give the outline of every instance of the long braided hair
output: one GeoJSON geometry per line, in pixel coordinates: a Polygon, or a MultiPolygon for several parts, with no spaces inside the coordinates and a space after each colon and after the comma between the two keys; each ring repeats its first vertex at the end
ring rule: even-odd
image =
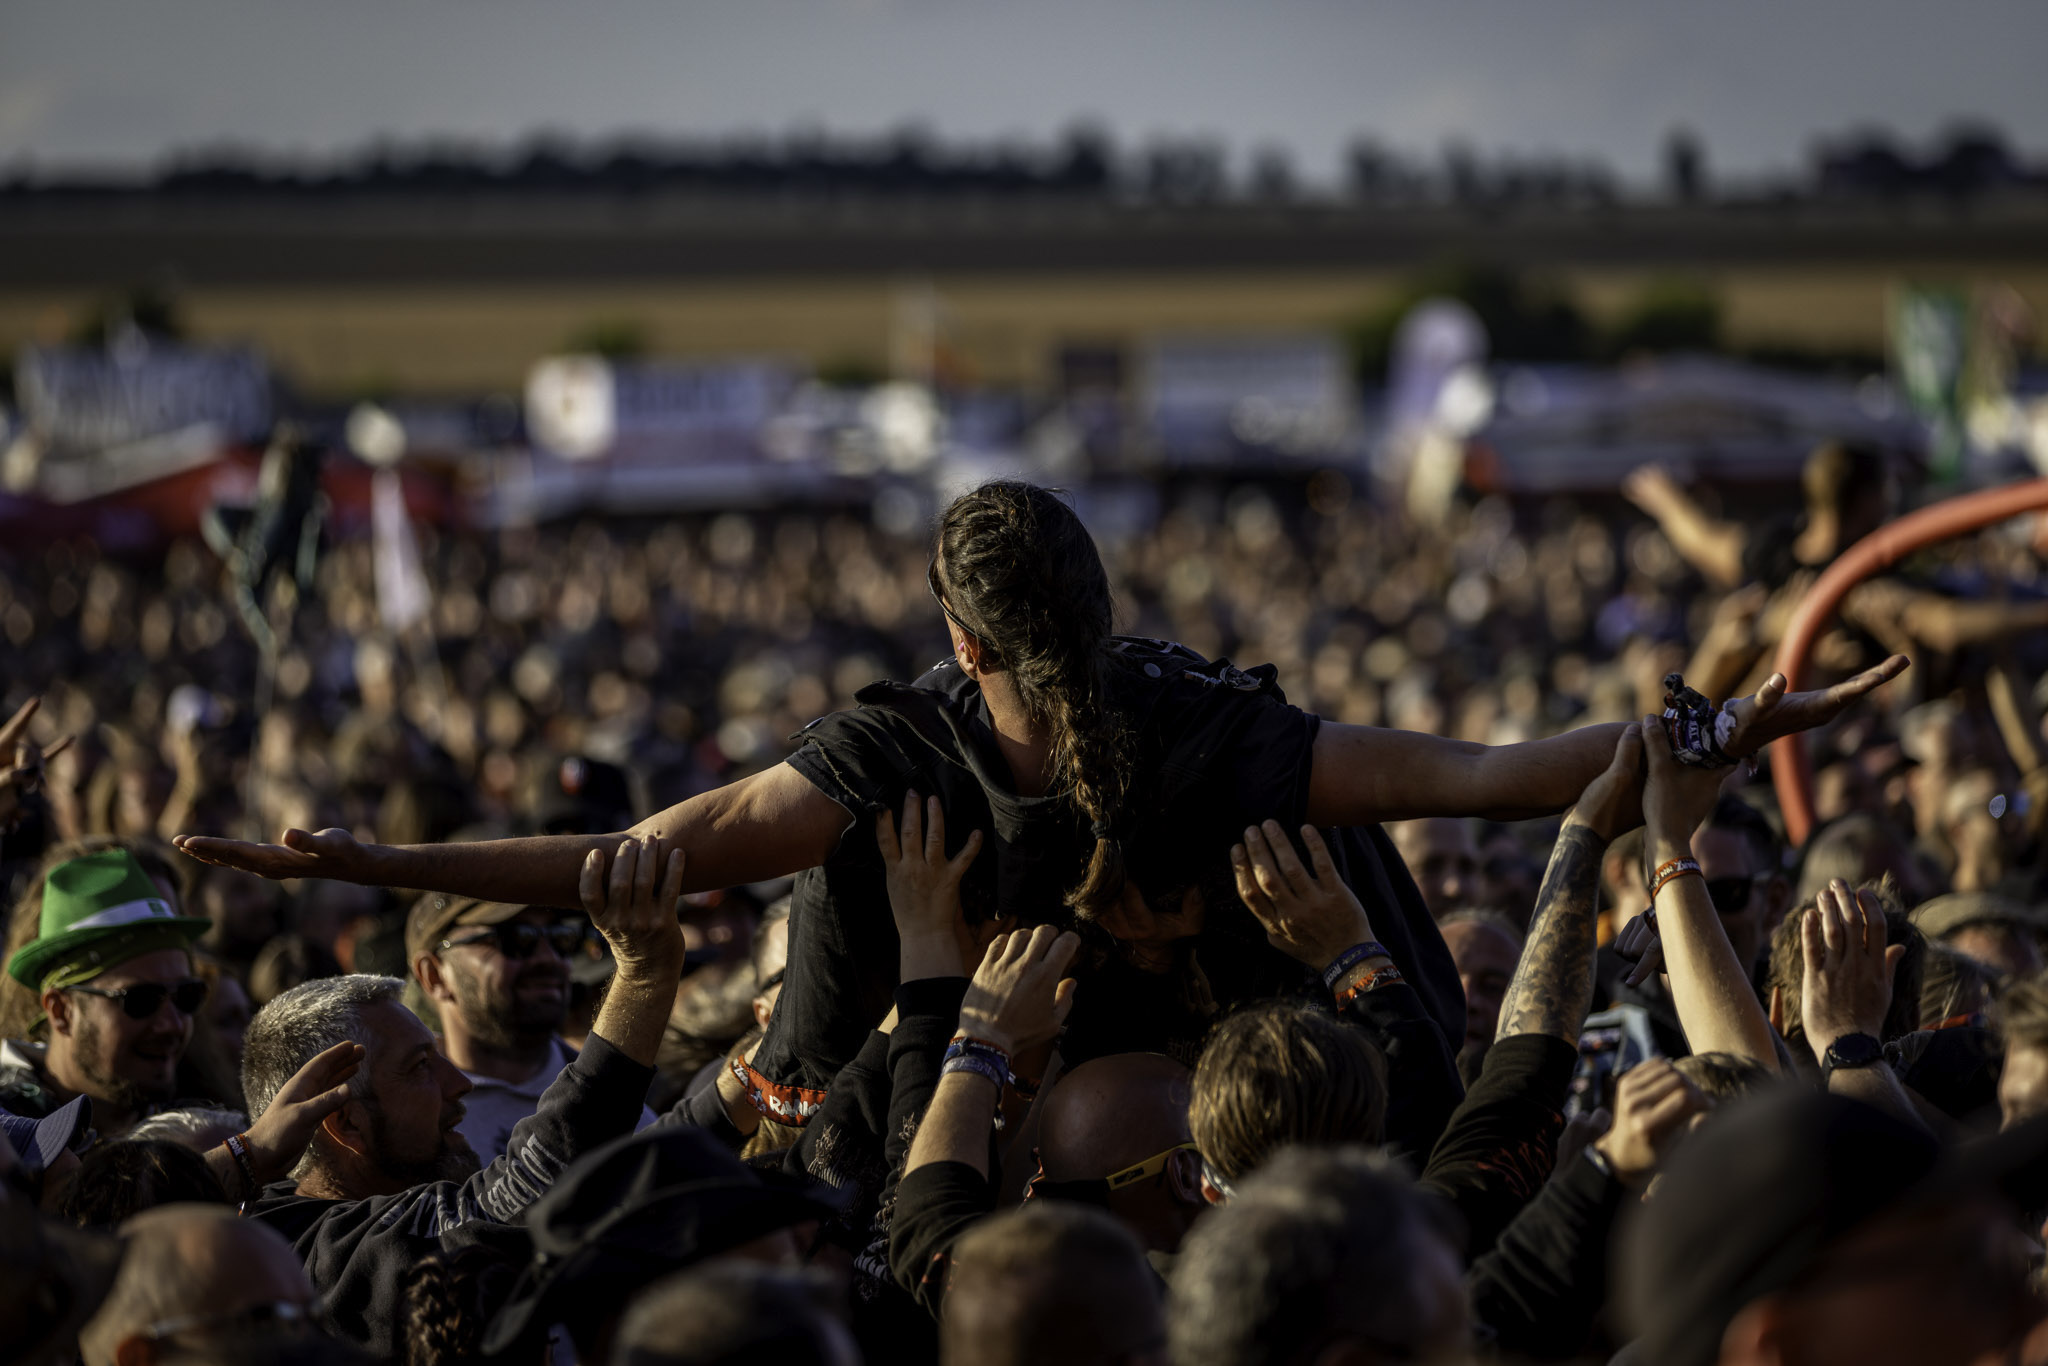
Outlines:
{"type": "Polygon", "coordinates": [[[1087,919],[1113,906],[1124,890],[1125,872],[1123,849],[1134,744],[1110,697],[1110,681],[1117,664],[1111,649],[1112,603],[1108,580],[1095,544],[1071,507],[1055,492],[1018,481],[995,481],[959,497],[941,514],[933,583],[947,612],[994,655],[990,662],[1011,672],[1022,706],[1049,731],[1053,791],[1066,797],[1088,820],[1096,843],[1081,881],[1066,894],[1066,905],[1087,919]]]}

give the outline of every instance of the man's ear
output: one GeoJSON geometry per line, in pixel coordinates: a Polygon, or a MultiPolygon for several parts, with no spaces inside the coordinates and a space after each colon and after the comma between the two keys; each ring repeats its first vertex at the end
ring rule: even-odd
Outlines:
{"type": "MultiPolygon", "coordinates": [[[[768,1027],[772,1014],[773,1008],[764,996],[756,996],[751,1003],[752,1013],[758,1027],[764,1030],[768,1027]]],[[[895,1011],[892,1006],[892,1016],[895,1011]]]]}
{"type": "Polygon", "coordinates": [[[112,1356],[115,1366],[154,1366],[158,1358],[155,1342],[139,1334],[133,1334],[122,1339],[114,1345],[112,1356]]]}
{"type": "Polygon", "coordinates": [[[41,993],[40,1004],[49,1021],[51,1033],[69,1035],[72,1027],[70,998],[63,990],[53,989],[41,993]]]}
{"type": "Polygon", "coordinates": [[[371,1144],[367,1108],[362,1102],[352,1098],[323,1119],[317,1132],[325,1137],[338,1148],[360,1157],[367,1157],[371,1144]]]}
{"type": "Polygon", "coordinates": [[[1191,1150],[1175,1152],[1168,1160],[1166,1170],[1171,1190],[1176,1200],[1183,1204],[1200,1205],[1207,1203],[1199,1154],[1191,1150]]]}
{"type": "Polygon", "coordinates": [[[448,983],[445,968],[435,954],[422,952],[414,961],[413,970],[415,978],[425,996],[438,1005],[453,1004],[453,993],[448,983]]]}

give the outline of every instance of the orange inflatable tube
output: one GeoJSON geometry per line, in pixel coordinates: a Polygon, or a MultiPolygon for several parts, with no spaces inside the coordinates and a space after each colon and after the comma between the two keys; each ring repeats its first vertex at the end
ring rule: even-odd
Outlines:
{"type": "MultiPolygon", "coordinates": [[[[1960,495],[1909,514],[1864,537],[1829,565],[1794,612],[1779,647],[1776,666],[1793,691],[1802,687],[1802,674],[1816,639],[1850,589],[1915,551],[2031,511],[2048,510],[2048,477],[1960,495]]],[[[1795,846],[1803,845],[1814,827],[1813,772],[1804,734],[1794,734],[1773,742],[1772,774],[1788,837],[1795,846]]]]}

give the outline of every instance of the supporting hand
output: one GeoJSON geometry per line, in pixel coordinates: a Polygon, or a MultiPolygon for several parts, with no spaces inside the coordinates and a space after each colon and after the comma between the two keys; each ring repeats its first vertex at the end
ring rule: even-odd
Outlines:
{"type": "Polygon", "coordinates": [[[998,1046],[1014,1059],[1022,1049],[1055,1038],[1072,1006],[1075,980],[1061,977],[1079,949],[1078,936],[1042,924],[1031,931],[998,936],[989,947],[961,1004],[960,1031],[998,1046]]]}
{"type": "Polygon", "coordinates": [[[1845,1035],[1860,1033],[1882,1039],[1882,1028],[1891,1003],[1896,965],[1905,952],[1905,945],[1887,945],[1887,926],[1876,896],[1868,891],[1854,892],[1838,878],[1819,894],[1816,906],[1807,909],[1800,925],[1804,963],[1800,1019],[1817,1062],[1824,1062],[1828,1048],[1845,1035]]]}
{"type": "Polygon", "coordinates": [[[1648,772],[1643,798],[1646,852],[1658,862],[1670,857],[1687,856],[1694,831],[1713,809],[1730,771],[1725,768],[1703,768],[1681,764],[1672,752],[1670,740],[1659,717],[1647,716],[1640,725],[1648,772]]]}
{"type": "Polygon", "coordinates": [[[1643,822],[1644,774],[1642,728],[1632,723],[1624,728],[1618,737],[1610,764],[1586,788],[1567,815],[1566,821],[1586,826],[1603,841],[1610,842],[1643,822]]]}
{"type": "Polygon", "coordinates": [[[1326,845],[1313,825],[1303,825],[1300,835],[1314,867],[1305,869],[1278,822],[1269,819],[1262,827],[1247,827],[1242,844],[1232,846],[1231,859],[1238,894],[1266,931],[1269,944],[1320,972],[1352,946],[1376,939],[1370,921],[1357,897],[1339,876],[1326,845]]]}
{"type": "Polygon", "coordinates": [[[1632,1068],[1618,1080],[1613,1125],[1592,1145],[1624,1185],[1637,1186],[1647,1182],[1691,1119],[1710,1108],[1705,1096],[1670,1063],[1661,1059],[1650,1059],[1632,1068]]]}
{"type": "Polygon", "coordinates": [[[948,861],[945,852],[945,822],[939,801],[935,796],[920,803],[918,792],[906,793],[900,833],[893,815],[886,810],[877,817],[876,832],[884,869],[885,884],[900,943],[900,979],[905,981],[967,975],[969,965],[979,960],[992,927],[984,924],[979,935],[964,922],[959,892],[961,881],[983,844],[981,831],[970,832],[958,855],[948,861]]]}
{"type": "Polygon", "coordinates": [[[686,949],[677,907],[681,895],[684,855],[664,838],[652,835],[622,842],[613,859],[607,885],[601,852],[593,851],[585,861],[579,891],[583,907],[610,945],[622,976],[635,975],[678,981],[686,949]]]}

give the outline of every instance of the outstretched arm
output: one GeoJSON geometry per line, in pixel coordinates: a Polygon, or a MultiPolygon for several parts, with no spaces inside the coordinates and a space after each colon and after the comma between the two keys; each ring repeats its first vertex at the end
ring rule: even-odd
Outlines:
{"type": "Polygon", "coordinates": [[[1548,863],[1532,918],[1528,941],[1502,1003],[1496,1039],[1522,1034],[1545,1034],[1575,1045],[1592,1001],[1599,874],[1602,857],[1613,839],[1636,822],[1642,769],[1638,726],[1623,725],[1609,756],[1610,762],[1566,818],[1548,863]]]}
{"type": "MultiPolygon", "coordinates": [[[[1588,727],[1551,738],[1493,747],[1405,731],[1325,722],[1319,728],[1313,747],[1307,820],[1320,826],[1369,824],[1431,816],[1477,816],[1508,820],[1552,814],[1567,808],[1608,765],[1624,727],[1616,724],[1588,727]]],[[[1736,756],[1746,755],[1783,736],[1827,723],[1856,700],[1903,672],[1909,660],[1895,655],[1880,665],[1826,689],[1791,693],[1782,675],[1773,674],[1756,695],[1733,703],[1737,725],[1727,749],[1736,756]]]]}
{"type": "Polygon", "coordinates": [[[499,901],[565,907],[580,906],[579,881],[586,861],[594,851],[607,862],[625,836],[660,836],[686,855],[684,891],[708,890],[783,876],[825,861],[852,817],[786,763],[667,808],[623,833],[551,836],[414,846],[363,845],[344,830],[286,831],[279,845],[183,835],[174,841],[181,850],[204,862],[245,869],[272,878],[317,877],[373,885],[438,891],[499,901]]]}

